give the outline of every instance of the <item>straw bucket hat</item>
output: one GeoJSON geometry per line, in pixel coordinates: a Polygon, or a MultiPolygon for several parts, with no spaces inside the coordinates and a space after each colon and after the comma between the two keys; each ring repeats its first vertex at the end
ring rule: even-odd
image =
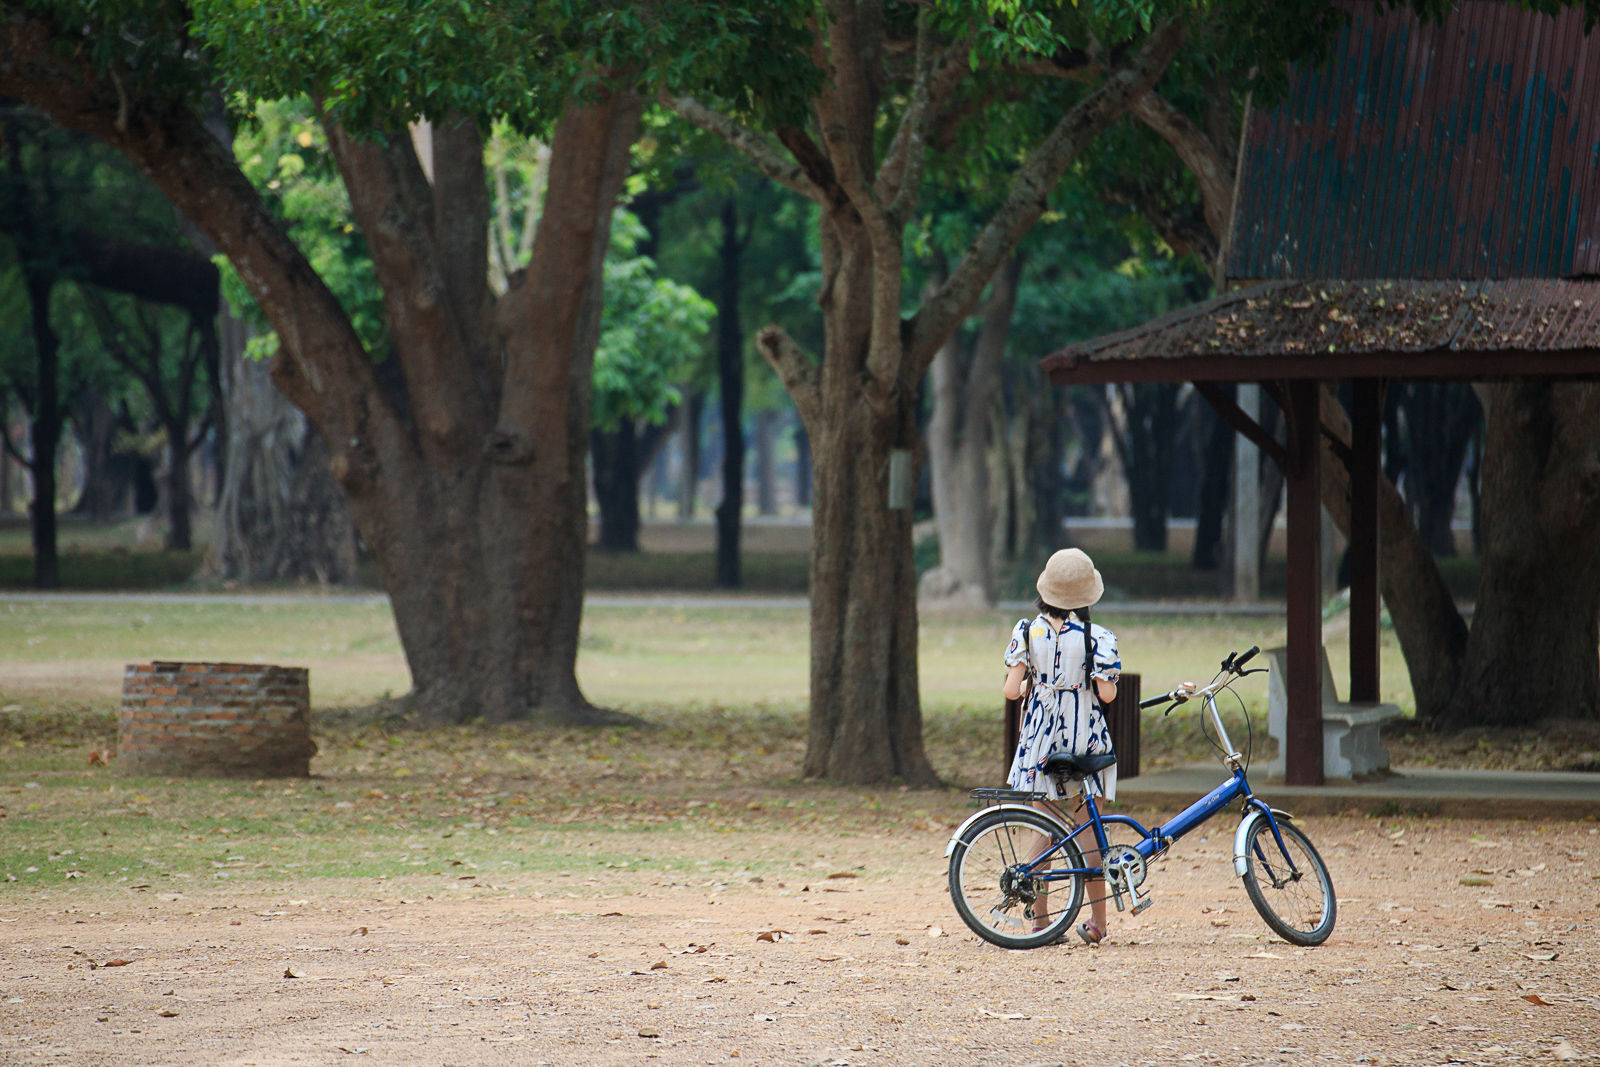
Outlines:
{"type": "Polygon", "coordinates": [[[1037,591],[1044,602],[1055,607],[1068,609],[1093,606],[1105,592],[1102,577],[1087,554],[1075,547],[1056,551],[1049,559],[1036,584],[1037,591]]]}

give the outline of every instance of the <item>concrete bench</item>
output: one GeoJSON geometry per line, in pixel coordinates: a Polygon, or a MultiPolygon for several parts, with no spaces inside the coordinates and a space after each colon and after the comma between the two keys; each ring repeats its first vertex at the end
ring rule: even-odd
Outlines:
{"type": "MultiPolygon", "coordinates": [[[[1331,778],[1355,778],[1388,770],[1389,755],[1381,740],[1381,725],[1402,716],[1401,708],[1392,704],[1354,704],[1338,700],[1325,648],[1320,648],[1324,775],[1331,778]]],[[[1268,776],[1282,776],[1285,772],[1287,727],[1286,648],[1278,647],[1265,652],[1270,670],[1269,681],[1268,734],[1278,741],[1278,754],[1268,765],[1268,776]]]]}

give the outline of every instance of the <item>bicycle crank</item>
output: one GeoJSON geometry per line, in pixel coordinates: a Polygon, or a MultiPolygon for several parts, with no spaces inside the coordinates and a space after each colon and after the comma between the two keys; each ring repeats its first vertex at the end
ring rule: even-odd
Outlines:
{"type": "Polygon", "coordinates": [[[1107,848],[1103,868],[1118,910],[1124,910],[1122,895],[1125,891],[1132,900],[1131,913],[1137,915],[1150,906],[1152,900],[1147,896],[1141,897],[1138,890],[1147,877],[1147,867],[1143,856],[1129,845],[1112,845],[1107,848]]]}

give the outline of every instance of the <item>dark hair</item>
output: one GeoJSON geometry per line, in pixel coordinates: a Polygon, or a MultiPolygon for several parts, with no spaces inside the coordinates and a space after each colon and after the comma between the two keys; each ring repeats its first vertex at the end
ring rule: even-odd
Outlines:
{"type": "Polygon", "coordinates": [[[1086,606],[1068,609],[1061,608],[1047,603],[1042,596],[1036,596],[1034,602],[1037,609],[1042,613],[1058,619],[1065,620],[1069,613],[1076,614],[1086,627],[1090,621],[1090,608],[1086,606]]]}

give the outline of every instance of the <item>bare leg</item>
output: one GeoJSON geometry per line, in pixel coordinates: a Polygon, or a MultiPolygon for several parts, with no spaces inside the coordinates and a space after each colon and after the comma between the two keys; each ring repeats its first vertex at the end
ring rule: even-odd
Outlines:
{"type": "MultiPolygon", "coordinates": [[[[1086,879],[1086,892],[1090,901],[1091,921],[1102,938],[1108,930],[1108,922],[1106,901],[1107,887],[1104,878],[1086,879]]],[[[1101,865],[1101,852],[1092,846],[1085,851],[1085,864],[1092,867],[1101,865]]]]}

